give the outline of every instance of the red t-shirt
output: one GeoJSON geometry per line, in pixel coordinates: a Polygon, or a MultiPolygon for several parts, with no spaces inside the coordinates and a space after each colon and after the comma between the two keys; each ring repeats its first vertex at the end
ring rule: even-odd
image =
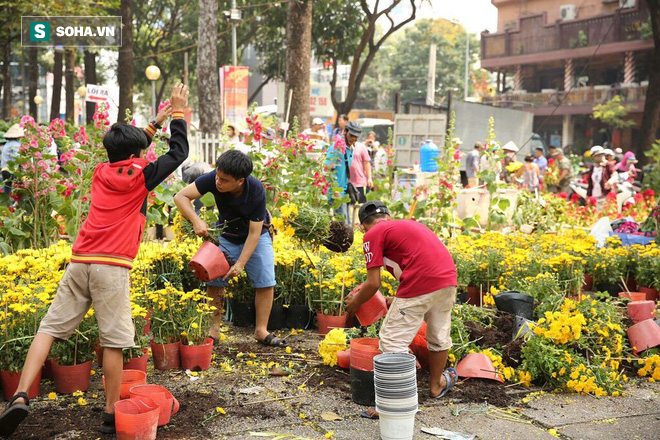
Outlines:
{"type": "Polygon", "coordinates": [[[422,224],[411,220],[381,221],[365,234],[363,247],[367,268],[384,267],[400,282],[396,296],[403,298],[415,297],[430,293],[443,288],[457,285],[456,267],[450,254],[445,246],[431,230],[422,224]]]}

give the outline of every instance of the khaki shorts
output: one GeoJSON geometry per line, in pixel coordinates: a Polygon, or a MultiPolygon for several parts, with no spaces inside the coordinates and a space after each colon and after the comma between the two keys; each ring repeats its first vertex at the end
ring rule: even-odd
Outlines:
{"type": "Polygon", "coordinates": [[[70,337],[83,319],[89,309],[93,304],[99,328],[99,338],[101,347],[116,348],[128,348],[134,346],[135,331],[131,313],[129,282],[129,269],[124,267],[100,264],[70,263],[61,281],[56,295],[46,315],[41,322],[38,332],[47,334],[64,341],[70,337]]]}
{"type": "Polygon", "coordinates": [[[384,353],[408,353],[410,344],[416,335],[423,321],[427,323],[426,337],[428,345],[428,350],[434,352],[447,350],[452,347],[451,334],[451,313],[456,297],[456,287],[452,286],[413,298],[395,298],[392,303],[380,330],[380,351],[384,353]]]}

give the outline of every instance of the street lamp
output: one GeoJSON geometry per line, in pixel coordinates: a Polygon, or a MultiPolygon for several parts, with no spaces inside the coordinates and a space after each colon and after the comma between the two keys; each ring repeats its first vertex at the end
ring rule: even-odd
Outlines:
{"type": "Polygon", "coordinates": [[[39,121],[39,113],[40,105],[44,102],[44,98],[39,95],[35,95],[34,99],[33,100],[34,102],[37,106],[37,114],[36,112],[37,120],[37,124],[39,121]]]}
{"type": "Polygon", "coordinates": [[[147,78],[152,82],[152,99],[153,117],[157,116],[156,97],[156,88],[155,83],[160,77],[161,73],[159,68],[155,65],[151,65],[146,68],[145,73],[147,78]]]}
{"type": "Polygon", "coordinates": [[[85,112],[86,114],[86,99],[85,101],[86,93],[86,85],[81,85],[77,90],[77,92],[80,98],[81,102],[81,125],[85,125],[86,121],[85,116],[86,118],[85,112]]]}

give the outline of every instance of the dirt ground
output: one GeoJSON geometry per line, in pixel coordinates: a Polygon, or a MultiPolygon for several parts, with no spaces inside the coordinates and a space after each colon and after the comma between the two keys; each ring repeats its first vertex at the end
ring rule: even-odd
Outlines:
{"type": "MultiPolygon", "coordinates": [[[[322,365],[316,349],[321,336],[313,330],[291,335],[288,331],[279,332],[290,342],[291,354],[280,348],[265,347],[252,342],[249,330],[230,327],[226,333],[228,337],[214,348],[214,360],[210,370],[190,376],[183,371],[155,371],[150,360],[148,370],[148,382],[165,386],[180,401],[181,408],[168,425],[158,430],[158,439],[212,439],[274,438],[285,433],[288,439],[334,439],[377,438],[378,422],[359,418],[359,412],[365,408],[351,402],[350,378],[348,371],[322,365]]],[[[84,395],[87,405],[78,405],[78,396],[58,395],[56,400],[49,400],[47,395],[55,389],[51,381],[42,381],[41,396],[32,403],[30,415],[12,438],[21,439],[109,439],[113,436],[103,436],[97,431],[104,401],[100,370],[96,365],[90,388],[84,395]]],[[[421,414],[433,418],[437,408],[457,415],[465,411],[479,412],[484,408],[508,410],[512,408],[526,408],[530,397],[524,397],[538,390],[506,385],[487,380],[471,380],[460,382],[445,398],[437,400],[428,397],[428,375],[421,372],[418,377],[421,414]]]]}

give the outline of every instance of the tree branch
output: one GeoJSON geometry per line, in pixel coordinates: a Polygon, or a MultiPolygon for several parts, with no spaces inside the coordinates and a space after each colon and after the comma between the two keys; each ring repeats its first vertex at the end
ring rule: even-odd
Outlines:
{"type": "Polygon", "coordinates": [[[268,75],[261,83],[259,86],[248,99],[248,105],[253,101],[258,93],[262,90],[264,86],[272,80],[274,76],[272,75],[268,75]]]}

